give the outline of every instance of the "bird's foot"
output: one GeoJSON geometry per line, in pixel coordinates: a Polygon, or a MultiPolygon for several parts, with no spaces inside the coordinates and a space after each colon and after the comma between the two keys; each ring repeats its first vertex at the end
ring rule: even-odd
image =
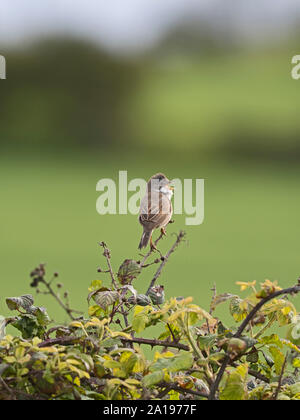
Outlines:
{"type": "Polygon", "coordinates": [[[151,252],[157,251],[157,248],[155,244],[153,242],[152,237],[151,235],[150,242],[150,248],[151,252]]]}
{"type": "Polygon", "coordinates": [[[161,228],[161,235],[163,236],[167,236],[166,230],[163,228],[161,228]]]}

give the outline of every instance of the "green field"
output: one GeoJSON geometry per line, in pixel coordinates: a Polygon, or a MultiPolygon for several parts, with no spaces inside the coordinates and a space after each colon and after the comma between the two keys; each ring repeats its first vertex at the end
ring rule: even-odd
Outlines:
{"type": "MultiPolygon", "coordinates": [[[[73,307],[87,310],[86,294],[90,281],[105,276],[97,273],[97,267],[104,263],[98,241],[106,241],[111,249],[115,271],[125,258],[138,258],[137,247],[142,231],[135,215],[100,216],[96,211],[96,183],[101,178],[118,178],[118,170],[128,170],[128,178],[149,178],[154,172],[163,171],[171,178],[205,178],[205,220],[202,226],[184,226],[184,216],[175,216],[176,223],[168,227],[168,238],[161,243],[161,250],[166,251],[174,239],[171,233],[185,228],[188,240],[171,258],[159,281],[165,286],[167,297],[179,295],[193,296],[196,302],[208,308],[212,285],[216,283],[219,292],[238,292],[237,281],[262,281],[266,278],[277,279],[282,286],[292,285],[300,274],[299,251],[300,170],[294,159],[299,160],[299,83],[290,77],[293,48],[242,52],[218,52],[197,57],[188,56],[155,58],[135,63],[140,75],[118,63],[114,64],[124,79],[105,67],[97,49],[91,49],[89,65],[85,65],[85,45],[82,45],[78,69],[65,59],[66,70],[55,78],[43,55],[28,55],[23,66],[13,66],[18,72],[14,76],[14,83],[6,84],[5,108],[1,123],[1,139],[8,154],[0,156],[1,202],[1,289],[0,314],[8,314],[3,298],[32,292],[29,286],[29,273],[39,262],[46,262],[50,274],[56,271],[60,273],[59,281],[69,290],[73,307]],[[109,99],[125,87],[124,95],[111,102],[101,98],[104,91],[109,99]],[[110,141],[119,123],[122,132],[115,144],[110,141]],[[26,88],[26,101],[19,99],[23,90],[19,86],[26,88]],[[123,87],[110,90],[117,79],[123,87]],[[27,150],[34,146],[41,151],[38,155],[27,150]],[[39,65],[41,59],[45,67],[42,77],[39,65]],[[75,69],[80,73],[84,70],[83,77],[77,79],[75,69]],[[28,73],[35,82],[31,85],[28,81],[28,73]],[[86,92],[85,104],[80,92],[86,92]],[[69,103],[62,102],[61,97],[68,98],[69,103]]],[[[64,321],[67,317],[48,296],[39,295],[36,302],[47,307],[51,316],[64,321]]],[[[149,284],[154,267],[150,267],[134,284],[142,294],[149,284]]],[[[77,64],[78,53],[71,55],[77,64]]],[[[60,50],[62,61],[65,49],[60,50]]]]}
{"type": "MultiPolygon", "coordinates": [[[[113,216],[101,216],[96,213],[96,183],[101,177],[117,178],[119,169],[127,169],[129,179],[136,177],[147,178],[158,170],[162,170],[171,178],[205,178],[205,220],[202,226],[184,226],[184,216],[175,216],[175,223],[168,228],[168,237],[161,245],[161,250],[166,250],[174,239],[170,233],[183,229],[187,231],[188,243],[183,245],[173,254],[160,279],[160,284],[165,285],[167,297],[181,295],[194,297],[196,303],[208,308],[211,287],[215,282],[219,292],[239,292],[235,281],[262,281],[266,278],[277,279],[282,286],[292,285],[300,274],[299,251],[299,210],[300,202],[299,187],[300,171],[296,167],[268,164],[254,165],[201,159],[181,160],[180,165],[169,160],[148,162],[144,160],[142,165],[133,159],[129,160],[117,155],[105,154],[92,158],[82,156],[42,159],[0,159],[1,195],[1,263],[0,267],[1,287],[0,314],[8,314],[3,297],[32,293],[29,284],[29,271],[41,262],[46,262],[49,274],[57,270],[60,275],[59,279],[70,292],[72,305],[83,310],[87,309],[86,296],[89,283],[96,278],[106,279],[106,275],[97,273],[97,267],[104,264],[97,242],[105,240],[111,249],[115,270],[125,258],[138,258],[137,245],[142,231],[134,215],[113,216]]],[[[50,315],[64,321],[66,316],[48,296],[38,295],[36,303],[47,307],[50,315]]],[[[144,292],[151,279],[152,266],[134,284],[138,291],[144,292]]]]}

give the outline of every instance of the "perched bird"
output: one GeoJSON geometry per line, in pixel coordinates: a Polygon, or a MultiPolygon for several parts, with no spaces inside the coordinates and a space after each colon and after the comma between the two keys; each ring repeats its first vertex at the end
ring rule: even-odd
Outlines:
{"type": "Polygon", "coordinates": [[[145,195],[141,201],[139,220],[140,223],[143,227],[143,232],[141,240],[139,244],[139,249],[146,247],[150,239],[150,246],[152,250],[156,248],[152,240],[152,234],[154,229],[160,228],[163,235],[166,235],[165,228],[170,221],[173,213],[171,198],[173,194],[173,188],[170,186],[171,182],[164,174],[158,173],[151,177],[147,184],[147,190],[145,195]]]}

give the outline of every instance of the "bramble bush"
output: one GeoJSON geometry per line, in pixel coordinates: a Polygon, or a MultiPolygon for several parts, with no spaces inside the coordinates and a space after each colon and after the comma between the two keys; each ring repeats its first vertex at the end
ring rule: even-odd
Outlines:
{"type": "MultiPolygon", "coordinates": [[[[126,259],[121,265],[117,274],[113,273],[110,250],[104,242],[100,243],[108,269],[97,269],[103,279],[93,281],[87,293],[89,318],[85,318],[70,307],[68,292],[63,292],[63,284],[56,283],[57,273],[48,281],[44,264],[40,264],[31,274],[31,285],[39,294],[51,294],[70,317],[69,325],[55,325],[43,307],[35,307],[32,295],[26,295],[6,299],[7,307],[16,314],[9,318],[0,317],[0,400],[150,400],[154,399],[179,400],[300,400],[300,319],[290,298],[300,291],[300,281],[293,287],[282,289],[275,283],[267,280],[257,287],[256,282],[239,284],[243,296],[227,293],[219,295],[215,286],[210,306],[206,310],[193,303],[193,297],[179,297],[166,300],[163,286],[155,285],[170,256],[185,239],[185,233],[180,231],[170,251],[148,263],[154,253],[149,252],[139,261],[126,259]],[[157,264],[158,268],[152,277],[148,290],[143,294],[138,291],[138,279],[148,267],[157,264]],[[217,306],[227,301],[235,326],[227,326],[214,315],[217,306]],[[143,338],[144,332],[154,325],[160,327],[160,333],[156,339],[143,338]],[[285,338],[270,332],[270,326],[285,327],[285,338]],[[143,351],[144,345],[157,349],[149,361],[143,351]],[[6,334],[6,328],[9,324],[20,332],[15,335],[6,334]]],[[[161,235],[156,241],[156,245],[162,239],[161,235]]]]}

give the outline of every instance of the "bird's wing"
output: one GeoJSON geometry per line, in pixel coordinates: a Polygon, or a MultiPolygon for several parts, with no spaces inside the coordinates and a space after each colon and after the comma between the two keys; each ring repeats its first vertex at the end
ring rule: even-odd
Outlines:
{"type": "Polygon", "coordinates": [[[149,224],[153,224],[154,227],[158,227],[163,226],[168,223],[171,217],[172,213],[172,206],[171,202],[168,198],[164,196],[164,194],[159,193],[159,194],[152,196],[150,194],[146,194],[143,198],[141,202],[140,211],[140,220],[141,224],[147,223],[149,224]]]}

